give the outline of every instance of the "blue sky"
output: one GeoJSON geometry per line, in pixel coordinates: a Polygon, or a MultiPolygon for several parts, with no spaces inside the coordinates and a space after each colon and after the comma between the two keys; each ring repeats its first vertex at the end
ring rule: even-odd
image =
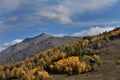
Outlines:
{"type": "Polygon", "coordinates": [[[1,51],[10,46],[16,43],[20,42],[27,37],[33,37],[38,35],[43,32],[46,33],[56,36],[62,36],[66,35],[77,36],[94,35],[99,33],[102,32],[111,30],[115,28],[116,27],[120,26],[120,8],[119,10],[120,4],[120,0],[33,0],[0,0],[0,51],[1,51]]]}

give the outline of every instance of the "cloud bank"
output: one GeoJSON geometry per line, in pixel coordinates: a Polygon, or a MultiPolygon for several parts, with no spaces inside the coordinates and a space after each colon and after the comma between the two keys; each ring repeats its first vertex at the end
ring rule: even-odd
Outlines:
{"type": "Polygon", "coordinates": [[[61,33],[59,34],[54,34],[53,36],[57,37],[61,37],[68,36],[68,34],[61,33]]]}
{"type": "Polygon", "coordinates": [[[98,26],[96,27],[91,27],[90,29],[81,31],[81,32],[74,33],[73,36],[89,36],[94,35],[105,32],[105,31],[109,31],[114,29],[114,27],[103,27],[103,28],[98,26]]]}
{"type": "Polygon", "coordinates": [[[97,11],[106,9],[112,6],[118,2],[120,0],[53,0],[55,1],[51,0],[34,0],[36,1],[30,0],[0,0],[0,11],[1,9],[0,13],[9,12],[13,12],[17,10],[21,10],[21,9],[25,11],[29,11],[31,12],[25,15],[30,18],[34,21],[43,22],[55,22],[59,23],[66,24],[73,22],[73,21],[72,17],[76,15],[77,14],[81,15],[88,12],[92,11],[97,12],[97,11]]]}
{"type": "Polygon", "coordinates": [[[72,20],[72,16],[74,16],[76,14],[82,15],[82,14],[90,11],[94,11],[94,12],[105,9],[115,4],[118,0],[59,0],[58,3],[59,4],[48,6],[44,9],[40,10],[42,9],[38,10],[38,11],[37,15],[41,18],[42,18],[43,21],[50,22],[48,21],[53,22],[59,22],[64,24],[65,23],[70,23],[74,20],[72,20]]]}
{"type": "MultiPolygon", "coordinates": [[[[95,26],[97,27],[92,27],[89,29],[80,31],[80,32],[73,33],[71,36],[89,36],[96,35],[100,33],[102,33],[106,31],[110,31],[114,29],[116,27],[103,27],[95,26]]],[[[60,33],[61,34],[56,34],[53,36],[57,37],[61,37],[68,36],[68,34],[60,33]]]]}

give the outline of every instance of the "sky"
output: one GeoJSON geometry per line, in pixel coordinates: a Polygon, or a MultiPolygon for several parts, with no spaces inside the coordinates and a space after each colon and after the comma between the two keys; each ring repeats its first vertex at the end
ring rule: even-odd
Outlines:
{"type": "Polygon", "coordinates": [[[119,10],[120,4],[120,0],[0,0],[0,51],[1,51],[12,45],[20,42],[26,38],[33,37],[38,35],[44,32],[45,33],[52,35],[61,37],[62,36],[68,35],[73,36],[82,36],[93,35],[101,33],[105,31],[109,31],[115,28],[120,26],[120,8],[119,10]]]}

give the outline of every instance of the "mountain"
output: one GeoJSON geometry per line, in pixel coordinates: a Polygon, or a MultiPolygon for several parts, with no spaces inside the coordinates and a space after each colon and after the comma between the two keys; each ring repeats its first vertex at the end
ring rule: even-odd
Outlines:
{"type": "Polygon", "coordinates": [[[5,61],[6,62],[14,62],[23,60],[31,56],[32,56],[37,53],[43,51],[47,49],[52,48],[63,45],[79,40],[83,39],[80,37],[71,37],[67,36],[63,37],[56,37],[49,35],[45,33],[43,33],[38,36],[32,38],[28,38],[24,39],[21,43],[16,44],[8,48],[0,53],[0,59],[1,63],[5,61]]]}
{"type": "MultiPolygon", "coordinates": [[[[22,61],[20,61],[13,63],[0,65],[0,80],[66,80],[64,79],[73,80],[77,80],[75,79],[81,80],[85,79],[86,80],[112,80],[119,80],[120,78],[120,53],[120,48],[119,50],[120,44],[120,28],[117,28],[113,30],[108,32],[105,32],[101,34],[93,36],[87,36],[85,37],[81,40],[73,42],[70,43],[62,46],[60,46],[40,52],[22,61]]],[[[30,39],[26,39],[25,41],[32,41],[30,39]]],[[[16,56],[17,59],[20,56],[16,56]]]]}

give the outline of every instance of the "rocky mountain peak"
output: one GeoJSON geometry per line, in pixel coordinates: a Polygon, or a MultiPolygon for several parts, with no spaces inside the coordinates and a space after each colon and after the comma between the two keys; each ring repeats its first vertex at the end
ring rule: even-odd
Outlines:
{"type": "Polygon", "coordinates": [[[52,36],[46,33],[42,33],[38,36],[43,37],[49,37],[52,36]]]}

